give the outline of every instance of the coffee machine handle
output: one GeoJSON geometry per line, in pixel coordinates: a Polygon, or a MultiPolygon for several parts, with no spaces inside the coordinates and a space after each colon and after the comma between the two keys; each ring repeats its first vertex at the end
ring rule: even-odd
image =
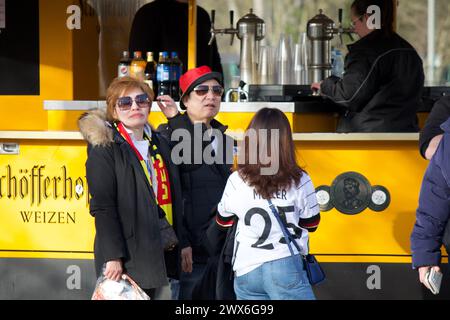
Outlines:
{"type": "Polygon", "coordinates": [[[214,28],[215,22],[215,10],[212,10],[211,13],[211,22],[212,28],[214,28]]]}
{"type": "MultiPolygon", "coordinates": [[[[234,29],[234,11],[232,10],[230,10],[230,29],[234,29]]],[[[231,34],[231,39],[230,44],[232,47],[234,40],[234,35],[236,34],[232,33],[231,34]]]]}
{"type": "Polygon", "coordinates": [[[341,7],[338,12],[338,17],[340,26],[342,26],[343,20],[343,10],[341,7]]]}

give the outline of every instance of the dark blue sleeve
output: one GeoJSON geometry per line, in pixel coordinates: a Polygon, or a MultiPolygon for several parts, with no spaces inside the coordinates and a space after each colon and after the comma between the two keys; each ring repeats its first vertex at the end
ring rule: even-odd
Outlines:
{"type": "Polygon", "coordinates": [[[414,269],[421,266],[432,266],[439,265],[441,260],[441,250],[443,234],[449,217],[450,207],[449,169],[450,143],[450,135],[447,133],[444,137],[435,155],[431,161],[428,167],[423,180],[419,200],[419,206],[416,213],[416,222],[411,237],[411,245],[414,269]]]}

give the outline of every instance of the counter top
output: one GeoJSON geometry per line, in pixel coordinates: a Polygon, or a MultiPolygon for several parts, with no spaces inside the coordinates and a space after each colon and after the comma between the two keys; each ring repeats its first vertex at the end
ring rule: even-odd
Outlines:
{"type": "MultiPolygon", "coordinates": [[[[273,108],[277,108],[286,113],[294,113],[296,110],[296,104],[292,102],[256,102],[234,103],[221,102],[220,112],[231,113],[239,113],[256,112],[265,107],[273,108]]],[[[78,111],[89,110],[99,108],[106,108],[106,101],[82,101],[60,100],[46,100],[44,103],[44,110],[51,111],[78,111]]],[[[161,112],[159,106],[154,102],[152,105],[152,112],[161,112]]]]}
{"type": "MultiPolygon", "coordinates": [[[[331,133],[294,133],[293,136],[294,141],[419,141],[419,133],[351,133],[347,134],[331,133]]],[[[84,140],[78,131],[0,131],[0,139],[6,139],[13,140],[17,139],[36,140],[84,140]]],[[[228,134],[237,140],[242,140],[243,134],[242,132],[228,132],[228,134]]]]}

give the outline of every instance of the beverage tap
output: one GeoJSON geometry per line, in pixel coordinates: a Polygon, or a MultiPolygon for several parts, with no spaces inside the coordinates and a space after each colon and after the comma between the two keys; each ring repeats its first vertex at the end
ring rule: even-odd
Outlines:
{"type": "Polygon", "coordinates": [[[230,45],[233,45],[234,41],[234,37],[238,32],[238,30],[233,27],[234,23],[234,11],[232,10],[231,9],[229,13],[230,17],[230,28],[220,29],[216,29],[215,26],[215,10],[212,10],[211,13],[211,31],[210,29],[211,36],[210,40],[208,44],[208,45],[212,45],[212,43],[214,40],[216,36],[216,34],[230,34],[231,36],[230,45]]]}
{"type": "Polygon", "coordinates": [[[307,37],[311,43],[310,50],[310,60],[308,67],[310,73],[308,78],[313,82],[319,82],[331,75],[331,47],[330,43],[334,36],[338,35],[340,39],[341,45],[343,45],[343,39],[342,35],[347,34],[353,39],[351,35],[354,31],[353,28],[344,28],[342,23],[343,17],[343,10],[339,8],[339,23],[336,28],[334,21],[329,18],[324,14],[322,9],[320,9],[319,14],[308,21],[307,28],[307,37]]]}
{"type": "Polygon", "coordinates": [[[215,10],[212,11],[212,17],[211,38],[209,43],[211,44],[217,34],[231,34],[231,46],[233,43],[234,37],[236,34],[241,43],[240,50],[240,61],[239,66],[241,79],[248,84],[257,84],[257,62],[259,46],[260,41],[265,37],[265,22],[254,14],[252,9],[250,9],[249,13],[238,20],[236,29],[233,27],[234,21],[234,15],[233,11],[230,11],[230,21],[231,25],[230,28],[222,29],[216,29],[214,25],[215,21],[215,10]]]}
{"type": "Polygon", "coordinates": [[[343,38],[344,33],[350,37],[351,41],[355,41],[354,40],[353,36],[354,30],[353,28],[344,28],[343,25],[343,10],[341,7],[338,12],[338,23],[339,21],[337,28],[333,28],[333,33],[338,35],[340,39],[340,43],[342,47],[344,43],[343,38]]]}

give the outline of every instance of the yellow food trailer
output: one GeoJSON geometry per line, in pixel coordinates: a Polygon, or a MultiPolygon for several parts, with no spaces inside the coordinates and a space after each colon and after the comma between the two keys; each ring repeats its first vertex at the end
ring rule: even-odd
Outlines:
{"type": "MultiPolygon", "coordinates": [[[[39,91],[35,94],[0,95],[0,242],[0,299],[90,299],[95,283],[93,258],[94,220],[89,214],[89,199],[85,173],[86,145],[78,131],[76,121],[80,115],[90,109],[105,106],[105,101],[100,101],[89,91],[95,85],[87,58],[91,49],[86,35],[64,27],[68,19],[67,9],[73,1],[38,0],[38,48],[39,58],[38,79],[39,91]],[[91,100],[79,101],[80,96],[92,96],[91,100]]],[[[218,119],[229,126],[229,133],[238,139],[256,111],[265,107],[278,108],[285,112],[292,125],[298,161],[311,177],[317,189],[322,210],[322,218],[318,231],[311,236],[310,246],[327,273],[327,282],[315,287],[318,299],[413,299],[432,298],[430,294],[419,284],[417,273],[411,266],[410,234],[414,223],[421,181],[427,165],[418,152],[418,133],[378,134],[334,134],[337,116],[332,112],[304,108],[301,103],[287,102],[248,102],[244,103],[223,103],[218,119]],[[346,208],[345,200],[352,200],[352,195],[346,195],[343,185],[345,177],[358,182],[360,192],[353,196],[353,200],[359,201],[357,211],[346,208]]],[[[165,121],[162,114],[154,104],[149,121],[156,126],[165,121]]],[[[450,298],[450,290],[443,285],[441,298],[450,298]]],[[[87,18],[83,23],[93,23],[87,18]]]]}

